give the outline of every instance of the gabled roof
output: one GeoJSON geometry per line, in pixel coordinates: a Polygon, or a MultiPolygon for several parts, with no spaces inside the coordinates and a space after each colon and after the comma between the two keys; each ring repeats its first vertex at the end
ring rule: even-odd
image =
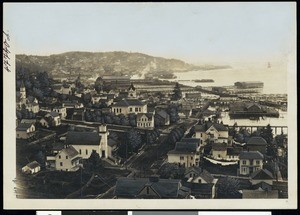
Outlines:
{"type": "Polygon", "coordinates": [[[195,127],[195,131],[204,132],[205,132],[213,126],[217,131],[228,131],[228,127],[222,124],[213,122],[211,121],[208,121],[204,122],[204,123],[200,125],[196,125],[195,127]]]}
{"type": "Polygon", "coordinates": [[[56,111],[51,111],[51,112],[46,115],[50,114],[49,115],[49,116],[54,118],[55,117],[59,117],[59,113],[55,112],[56,111]]]}
{"type": "Polygon", "coordinates": [[[248,140],[247,145],[257,145],[266,146],[267,144],[267,143],[265,139],[261,137],[252,137],[248,140]]]}
{"type": "Polygon", "coordinates": [[[183,185],[191,189],[191,194],[194,195],[212,195],[212,189],[214,185],[215,184],[209,183],[205,183],[203,184],[197,183],[183,182],[183,185]]]}
{"type": "Polygon", "coordinates": [[[270,180],[274,179],[273,174],[269,171],[266,169],[261,169],[251,174],[253,175],[249,176],[251,177],[251,179],[257,180],[261,180],[265,179],[266,180],[270,180]]]}
{"type": "Polygon", "coordinates": [[[242,151],[240,154],[239,158],[242,159],[264,159],[264,158],[263,154],[258,151],[242,151]]]}
{"type": "Polygon", "coordinates": [[[128,89],[128,90],[132,90],[135,91],[136,89],[133,84],[132,82],[130,86],[128,89]]]}
{"type": "Polygon", "coordinates": [[[153,114],[151,113],[138,113],[137,116],[137,120],[140,121],[141,117],[145,115],[148,119],[148,120],[152,120],[153,114]]]}
{"type": "Polygon", "coordinates": [[[82,132],[74,131],[70,131],[67,133],[66,140],[66,144],[71,145],[100,145],[101,136],[96,132],[82,132]]]}
{"type": "Polygon", "coordinates": [[[119,178],[117,181],[115,191],[115,195],[119,197],[123,197],[134,198],[138,197],[143,188],[147,186],[147,187],[151,188],[154,192],[158,194],[160,198],[178,198],[180,194],[181,186],[180,180],[172,179],[160,179],[154,182],[151,181],[147,178],[119,178]]]}
{"type": "Polygon", "coordinates": [[[227,144],[225,143],[213,143],[212,146],[212,150],[219,151],[227,151],[227,144]]]}
{"type": "Polygon", "coordinates": [[[180,142],[193,143],[200,143],[200,138],[182,138],[180,142]]]}
{"type": "Polygon", "coordinates": [[[18,131],[25,131],[30,128],[33,124],[34,123],[20,123],[16,129],[18,131]]]}
{"type": "Polygon", "coordinates": [[[37,167],[41,165],[36,161],[34,161],[29,163],[26,165],[26,166],[32,169],[36,168],[37,167]]]}
{"type": "Polygon", "coordinates": [[[169,152],[169,154],[173,154],[188,153],[196,153],[198,146],[198,144],[193,142],[192,143],[186,142],[177,142],[175,146],[175,149],[169,152]]]}
{"type": "Polygon", "coordinates": [[[186,175],[187,175],[191,172],[195,172],[196,173],[195,177],[200,177],[208,183],[212,183],[214,179],[214,177],[206,170],[199,167],[190,167],[186,169],[185,174],[186,175]]]}
{"type": "Polygon", "coordinates": [[[65,149],[61,150],[60,154],[61,153],[63,152],[71,158],[72,158],[79,154],[77,150],[72,146],[68,146],[70,147],[64,148],[65,149]]]}
{"type": "Polygon", "coordinates": [[[135,99],[124,99],[120,101],[119,101],[111,106],[114,107],[121,107],[136,106],[144,106],[145,104],[139,100],[135,99]]]}
{"type": "Polygon", "coordinates": [[[239,155],[243,149],[242,147],[228,147],[227,150],[227,155],[239,155]]]}
{"type": "Polygon", "coordinates": [[[166,119],[170,116],[169,115],[165,110],[161,110],[157,112],[156,111],[156,115],[157,115],[165,119],[166,119]]]}

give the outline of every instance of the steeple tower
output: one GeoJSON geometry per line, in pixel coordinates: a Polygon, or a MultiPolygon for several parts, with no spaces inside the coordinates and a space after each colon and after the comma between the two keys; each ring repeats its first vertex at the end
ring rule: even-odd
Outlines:
{"type": "Polygon", "coordinates": [[[26,99],[26,89],[23,81],[21,82],[20,91],[20,99],[23,99],[21,100],[26,99]]]}

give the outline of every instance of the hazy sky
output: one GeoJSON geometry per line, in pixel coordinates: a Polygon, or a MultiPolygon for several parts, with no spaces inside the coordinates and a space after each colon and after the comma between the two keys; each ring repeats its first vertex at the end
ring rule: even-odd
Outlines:
{"type": "Polygon", "coordinates": [[[15,42],[16,53],[23,54],[43,55],[56,54],[69,51],[124,51],[141,52],[151,55],[169,58],[178,58],[193,63],[222,62],[240,61],[252,59],[267,60],[284,57],[292,50],[295,43],[294,39],[295,29],[295,3],[138,3],[45,3],[35,4],[31,3],[18,4],[4,4],[4,30],[9,32],[15,42]]]}

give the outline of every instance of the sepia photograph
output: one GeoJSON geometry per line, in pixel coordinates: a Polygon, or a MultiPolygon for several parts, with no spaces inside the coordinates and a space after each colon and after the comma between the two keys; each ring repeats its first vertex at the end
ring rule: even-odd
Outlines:
{"type": "Polygon", "coordinates": [[[3,3],[3,117],[4,207],[8,209],[150,209],[292,209],[297,207],[297,130],[296,45],[296,4],[292,2],[237,3],[178,3],[3,3]]]}

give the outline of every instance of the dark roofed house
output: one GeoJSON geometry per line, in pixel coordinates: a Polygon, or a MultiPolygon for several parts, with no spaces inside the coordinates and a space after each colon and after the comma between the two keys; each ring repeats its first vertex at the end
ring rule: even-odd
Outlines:
{"type": "Polygon", "coordinates": [[[170,125],[170,117],[168,113],[164,110],[160,110],[159,112],[158,110],[155,114],[155,118],[160,118],[158,119],[159,121],[157,122],[161,122],[161,125],[170,125]]]}
{"type": "Polygon", "coordinates": [[[186,142],[177,142],[174,149],[168,152],[168,162],[171,163],[175,163],[181,166],[188,167],[195,166],[199,166],[200,158],[199,147],[197,142],[188,142],[184,141],[186,142]]]}
{"type": "Polygon", "coordinates": [[[263,161],[264,157],[263,154],[257,151],[245,151],[241,152],[239,157],[240,161],[239,168],[239,173],[242,175],[250,175],[254,172],[263,168],[263,161]]]}
{"type": "Polygon", "coordinates": [[[35,132],[35,128],[34,123],[21,123],[17,126],[16,131],[16,137],[19,139],[27,139],[33,136],[34,136],[35,132]]]}
{"type": "Polygon", "coordinates": [[[263,154],[267,153],[266,152],[266,149],[267,143],[265,139],[261,137],[251,137],[247,142],[246,146],[248,151],[258,151],[262,153],[263,154]]]}
{"type": "Polygon", "coordinates": [[[254,184],[259,184],[257,183],[263,182],[267,183],[271,185],[273,184],[274,177],[272,173],[269,170],[265,169],[261,169],[257,171],[252,173],[250,176],[251,180],[251,182],[254,186],[254,184]]]}
{"type": "Polygon", "coordinates": [[[101,137],[97,132],[84,132],[70,131],[67,133],[66,140],[66,144],[69,145],[100,145],[101,137]]]}
{"type": "Polygon", "coordinates": [[[143,178],[119,178],[117,181],[115,190],[114,195],[118,198],[153,199],[184,199],[189,197],[190,193],[190,189],[182,186],[180,180],[172,179],[160,179],[156,176],[157,177],[143,178]]]}
{"type": "Polygon", "coordinates": [[[228,126],[221,123],[214,122],[209,120],[210,121],[206,121],[203,123],[195,126],[195,137],[201,139],[200,143],[201,145],[205,145],[207,141],[217,143],[224,143],[222,142],[228,143],[228,136],[229,138],[228,130],[228,126]]]}
{"type": "Polygon", "coordinates": [[[27,165],[22,168],[22,172],[30,174],[33,174],[39,172],[41,170],[41,166],[40,165],[37,161],[34,161],[27,164],[27,165]]]}

